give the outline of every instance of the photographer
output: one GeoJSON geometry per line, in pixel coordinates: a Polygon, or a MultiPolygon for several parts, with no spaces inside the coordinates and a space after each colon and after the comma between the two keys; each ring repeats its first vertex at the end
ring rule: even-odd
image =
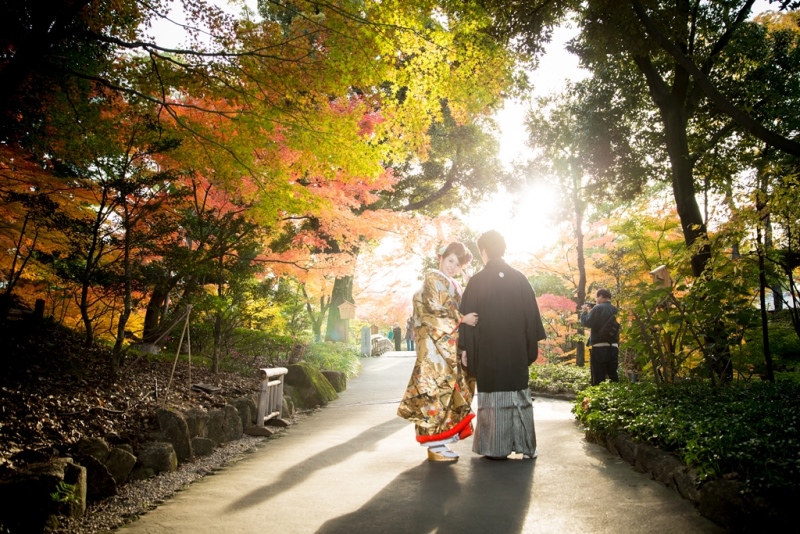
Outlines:
{"type": "Polygon", "coordinates": [[[590,335],[588,344],[591,349],[590,364],[591,384],[595,386],[607,378],[613,382],[618,382],[619,344],[619,329],[609,328],[610,323],[616,323],[615,318],[618,309],[610,303],[612,294],[606,289],[599,289],[596,293],[596,305],[592,306],[588,304],[583,305],[580,320],[582,325],[590,328],[590,335]]]}

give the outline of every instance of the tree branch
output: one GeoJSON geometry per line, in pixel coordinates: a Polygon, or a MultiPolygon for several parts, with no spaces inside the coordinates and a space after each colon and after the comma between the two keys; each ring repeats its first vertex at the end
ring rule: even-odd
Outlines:
{"type": "Polygon", "coordinates": [[[701,69],[704,74],[709,74],[713,65],[713,61],[730,41],[735,30],[744,22],[751,11],[755,0],[748,0],[738,13],[734,21],[726,30],[712,48],[708,56],[701,69]]]}
{"type": "Polygon", "coordinates": [[[443,197],[452,190],[455,185],[457,174],[456,169],[457,167],[454,163],[453,165],[448,173],[447,178],[440,188],[428,197],[418,201],[410,203],[400,209],[400,211],[411,211],[419,209],[429,205],[443,197]]]}
{"type": "Polygon", "coordinates": [[[723,137],[733,131],[736,125],[735,121],[731,120],[721,128],[714,133],[708,141],[693,154],[689,155],[689,158],[693,166],[697,162],[708,149],[715,146],[723,137]]]}
{"type": "Polygon", "coordinates": [[[648,15],[639,0],[631,0],[632,5],[647,34],[652,38],[684,69],[690,74],[709,100],[720,110],[736,122],[742,129],[768,144],[781,151],[800,158],[800,143],[794,141],[768,129],[744,112],[739,109],[717,90],[709,78],[697,67],[692,59],[686,56],[660,32],[648,15]]]}

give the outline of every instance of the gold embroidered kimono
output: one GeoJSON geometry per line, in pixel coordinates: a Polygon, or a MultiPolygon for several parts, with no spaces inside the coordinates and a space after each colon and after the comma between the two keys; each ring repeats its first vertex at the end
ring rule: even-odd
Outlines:
{"type": "Polygon", "coordinates": [[[422,287],[413,297],[417,359],[407,389],[398,409],[397,415],[415,423],[417,442],[424,443],[450,439],[456,437],[465,438],[472,434],[472,420],[474,416],[470,408],[475,389],[474,379],[468,378],[463,371],[457,348],[457,328],[462,317],[458,310],[461,298],[461,289],[457,283],[439,271],[432,271],[426,275],[422,287]]]}

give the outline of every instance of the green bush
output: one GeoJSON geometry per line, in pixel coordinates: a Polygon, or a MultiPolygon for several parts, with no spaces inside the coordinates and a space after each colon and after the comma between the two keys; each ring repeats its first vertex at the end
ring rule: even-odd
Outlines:
{"type": "Polygon", "coordinates": [[[304,360],[322,370],[334,370],[344,372],[348,379],[358,375],[361,369],[360,350],[358,347],[344,343],[330,342],[320,342],[309,345],[304,355],[304,360]]]}
{"type": "MultiPolygon", "coordinates": [[[[790,364],[793,363],[800,363],[800,340],[794,326],[792,319],[792,314],[793,310],[785,309],[770,315],[769,332],[770,347],[773,357],[778,365],[782,363],[790,364]]],[[[757,337],[760,343],[760,330],[757,337]]]]}
{"type": "MultiPolygon", "coordinates": [[[[236,328],[221,337],[219,351],[219,369],[223,371],[251,375],[255,369],[287,365],[294,345],[307,343],[307,339],[247,328],[236,328]]],[[[213,325],[207,322],[198,322],[191,326],[191,354],[193,365],[210,366],[213,349],[213,325]]],[[[148,359],[165,360],[170,361],[174,359],[180,340],[180,333],[165,337],[163,350],[155,355],[147,355],[148,359]]],[[[185,337],[181,345],[180,361],[187,361],[189,344],[185,337]]]]}
{"type": "Polygon", "coordinates": [[[775,378],[776,382],[788,381],[800,385],[800,370],[777,372],[775,372],[775,378]]]}
{"type": "Polygon", "coordinates": [[[800,384],[788,381],[775,383],[763,382],[738,382],[724,388],[716,388],[705,382],[698,381],[673,384],[659,388],[652,384],[606,383],[584,390],[572,410],[589,432],[602,435],[624,432],[636,439],[676,453],[687,464],[695,468],[701,481],[729,475],[741,478],[750,490],[797,488],[800,477],[800,384]]]}
{"type": "MultiPolygon", "coordinates": [[[[775,371],[790,371],[800,367],[800,342],[792,324],[785,321],[772,319],[769,326],[769,343],[775,371]]],[[[747,331],[744,338],[745,342],[735,348],[739,351],[733,353],[741,357],[734,360],[737,364],[737,370],[745,370],[744,375],[764,375],[766,370],[762,332],[760,328],[754,328],[747,331]]]]}
{"type": "Polygon", "coordinates": [[[588,367],[579,367],[571,365],[559,364],[548,364],[540,365],[536,364],[529,367],[529,386],[532,391],[552,393],[577,393],[590,386],[590,372],[588,367]]]}
{"type": "Polygon", "coordinates": [[[260,368],[287,362],[292,347],[296,340],[290,336],[273,334],[269,332],[244,328],[238,328],[233,331],[231,338],[233,348],[230,352],[230,359],[243,364],[248,368],[260,368]]]}

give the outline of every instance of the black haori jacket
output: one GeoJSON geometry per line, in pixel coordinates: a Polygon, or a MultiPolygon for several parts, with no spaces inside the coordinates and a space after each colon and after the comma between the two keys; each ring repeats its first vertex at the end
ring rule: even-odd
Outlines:
{"type": "Polygon", "coordinates": [[[538,342],[546,337],[534,291],[524,275],[501,260],[491,260],[483,269],[471,278],[464,292],[459,311],[465,315],[472,312],[478,312],[478,325],[474,327],[462,323],[459,328],[458,348],[467,351],[467,372],[477,377],[477,388],[479,392],[516,391],[527,389],[529,380],[528,367],[538,358],[538,342]]]}

